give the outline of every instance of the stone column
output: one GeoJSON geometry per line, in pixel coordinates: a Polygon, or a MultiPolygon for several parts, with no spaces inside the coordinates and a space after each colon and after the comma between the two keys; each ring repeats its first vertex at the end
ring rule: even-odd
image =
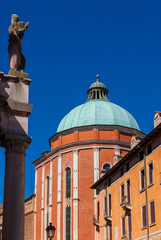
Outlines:
{"type": "Polygon", "coordinates": [[[25,152],[28,145],[26,141],[13,139],[11,140],[7,139],[3,144],[4,147],[5,145],[6,151],[5,174],[4,200],[3,219],[3,240],[8,240],[12,239],[19,240],[24,240],[24,203],[25,197],[24,193],[25,187],[25,152]]]}

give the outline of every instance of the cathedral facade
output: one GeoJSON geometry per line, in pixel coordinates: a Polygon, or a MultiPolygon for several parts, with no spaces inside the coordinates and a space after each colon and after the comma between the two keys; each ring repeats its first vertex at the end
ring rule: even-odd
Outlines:
{"type": "Polygon", "coordinates": [[[61,121],[58,127],[57,133],[49,139],[51,148],[51,151],[44,152],[41,157],[34,161],[35,169],[35,225],[34,239],[43,240],[47,240],[46,229],[50,222],[56,227],[56,234],[54,239],[61,240],[93,240],[97,238],[97,234],[92,219],[97,210],[96,205],[96,200],[97,192],[90,189],[91,185],[99,179],[103,174],[107,172],[125,156],[131,150],[131,140],[136,142],[146,136],[141,132],[137,123],[131,114],[119,106],[109,101],[107,96],[108,91],[105,85],[99,81],[99,76],[97,75],[97,80],[92,84],[87,92],[89,97],[85,103],[76,107],[67,114],[61,121]]]}

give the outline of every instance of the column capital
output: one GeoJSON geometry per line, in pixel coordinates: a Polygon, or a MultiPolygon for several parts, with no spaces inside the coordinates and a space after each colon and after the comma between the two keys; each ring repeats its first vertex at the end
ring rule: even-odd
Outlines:
{"type": "Polygon", "coordinates": [[[6,148],[8,150],[6,151],[18,152],[25,151],[28,147],[32,140],[32,138],[26,135],[26,136],[19,135],[13,134],[5,134],[1,140],[1,146],[6,148]]]}
{"type": "Polygon", "coordinates": [[[78,156],[78,151],[80,150],[76,149],[72,151],[74,152],[72,153],[76,153],[78,156]]]}
{"type": "Polygon", "coordinates": [[[100,147],[98,146],[94,146],[93,149],[95,151],[99,151],[100,147]]]}
{"type": "Polygon", "coordinates": [[[43,163],[42,165],[43,169],[45,167],[45,163],[43,163]]]}

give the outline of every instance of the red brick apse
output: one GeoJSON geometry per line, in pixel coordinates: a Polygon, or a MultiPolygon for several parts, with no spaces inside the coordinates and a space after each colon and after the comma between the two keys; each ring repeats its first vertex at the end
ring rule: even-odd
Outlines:
{"type": "Polygon", "coordinates": [[[40,240],[47,240],[46,229],[50,222],[56,227],[56,231],[54,239],[61,240],[95,240],[95,227],[93,224],[94,207],[96,195],[89,187],[101,177],[102,172],[106,172],[130,150],[130,144],[132,136],[137,136],[142,139],[145,135],[140,130],[136,121],[129,112],[115,104],[110,102],[107,97],[108,91],[105,85],[99,81],[99,77],[97,74],[97,80],[92,84],[87,92],[89,97],[85,103],[75,108],[71,111],[63,118],[58,127],[57,133],[49,139],[51,148],[51,151],[43,153],[41,157],[33,162],[35,165],[35,192],[36,196],[35,201],[35,239],[40,240]]]}

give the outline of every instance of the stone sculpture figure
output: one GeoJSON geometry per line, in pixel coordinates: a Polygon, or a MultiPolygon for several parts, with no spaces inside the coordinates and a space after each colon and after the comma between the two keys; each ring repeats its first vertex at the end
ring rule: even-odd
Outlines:
{"type": "Polygon", "coordinates": [[[25,58],[22,53],[21,51],[22,47],[21,44],[21,40],[23,37],[25,31],[28,27],[29,26],[29,22],[25,23],[24,22],[20,22],[19,19],[18,15],[14,14],[12,14],[11,19],[11,24],[9,28],[9,44],[8,49],[9,55],[10,69],[16,70],[19,71],[24,71],[25,67],[25,58]]]}

